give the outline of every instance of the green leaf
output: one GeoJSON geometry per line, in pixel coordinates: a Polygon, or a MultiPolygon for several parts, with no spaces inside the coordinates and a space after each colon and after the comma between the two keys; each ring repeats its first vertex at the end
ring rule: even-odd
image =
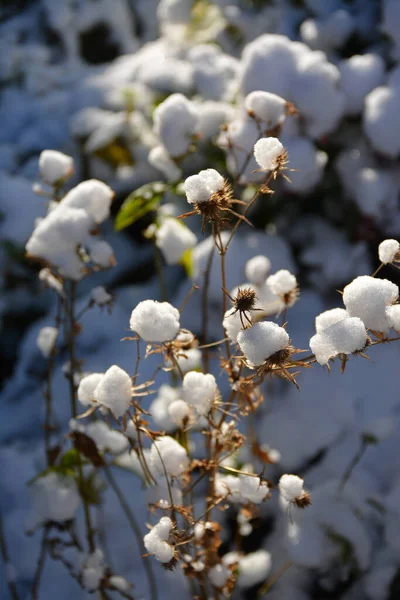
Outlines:
{"type": "Polygon", "coordinates": [[[66,470],[73,469],[84,463],[84,459],[80,455],[80,454],[76,448],[71,448],[63,454],[59,463],[56,468],[61,471],[66,470]]]}
{"type": "Polygon", "coordinates": [[[194,274],[193,253],[192,248],[188,248],[183,254],[180,263],[183,266],[188,277],[192,278],[194,274]]]}
{"type": "Polygon", "coordinates": [[[131,225],[147,214],[149,212],[156,209],[160,203],[162,199],[167,186],[165,183],[157,181],[140,187],[129,195],[122,205],[116,217],[115,224],[115,230],[119,231],[131,225]]]}

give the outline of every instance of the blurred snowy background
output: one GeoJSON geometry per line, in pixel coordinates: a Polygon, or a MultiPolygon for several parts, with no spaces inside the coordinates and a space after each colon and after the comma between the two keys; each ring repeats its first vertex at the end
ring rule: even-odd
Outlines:
{"type": "MultiPolygon", "coordinates": [[[[179,178],[212,166],[232,176],[245,155],[227,158],[220,126],[226,122],[229,136],[247,151],[258,138],[243,107],[243,98],[254,89],[277,93],[297,106],[301,117],[286,120],[281,138],[289,153],[292,183],[282,182],[269,202],[257,206],[251,218],[257,230],[244,226],[230,247],[227,264],[229,288],[244,281],[244,263],[255,254],[268,255],[274,270],[287,267],[298,275],[302,296],[289,315],[289,330],[297,347],[307,348],[318,312],[340,304],[339,290],[358,274],[371,274],[378,264],[376,247],[384,238],[400,236],[400,188],[400,0],[3,0],[0,6],[0,373],[0,506],[12,569],[22,599],[29,597],[41,536],[26,537],[24,527],[29,501],[26,484],[43,466],[43,383],[46,365],[35,343],[39,329],[52,322],[55,309],[52,294],[40,288],[36,267],[24,260],[24,247],[37,218],[45,213],[45,201],[31,190],[38,177],[38,156],[43,149],[57,149],[74,157],[76,168],[71,185],[94,176],[115,189],[114,214],[131,191],[150,181],[179,178]],[[154,109],[172,94],[183,94],[189,102],[184,132],[197,136],[197,149],[182,160],[179,133],[168,122],[168,113],[153,120],[154,109]]],[[[374,349],[373,362],[353,359],[343,375],[317,367],[301,375],[300,392],[285,382],[271,385],[257,423],[260,441],[279,451],[281,459],[268,476],[272,479],[287,471],[303,476],[314,500],[299,538],[289,529],[287,516],[272,502],[266,504],[261,527],[248,538],[248,551],[260,544],[272,553],[273,570],[291,559],[295,563],[268,596],[272,599],[394,600],[400,597],[400,446],[398,372],[400,349],[395,344],[374,349]],[[360,435],[373,429],[391,433],[367,451],[352,475],[343,500],[336,499],[337,483],[360,444],[360,435]]],[[[92,285],[103,284],[117,296],[111,316],[95,308],[84,316],[77,354],[86,358],[85,370],[104,371],[112,362],[132,371],[135,353],[119,340],[127,333],[130,312],[139,300],[160,297],[152,244],[140,234],[150,222],[146,218],[121,233],[114,233],[112,218],[102,229],[115,250],[118,266],[85,282],[79,289],[82,308],[92,285]]],[[[107,536],[109,561],[135,585],[135,598],[149,598],[137,549],[114,497],[106,491],[100,515],[107,536]]],[[[47,562],[40,598],[79,599],[86,595],[57,562],[47,562]]],[[[56,414],[61,430],[66,429],[69,415],[61,353],[54,381],[56,414]]],[[[171,302],[178,306],[191,286],[180,266],[164,267],[171,302]]],[[[220,277],[215,264],[211,279],[210,333],[221,338],[220,277]]],[[[141,523],[147,521],[139,482],[123,473],[118,478],[141,523]]],[[[161,600],[175,597],[183,588],[182,576],[158,570],[161,600]]],[[[199,297],[192,295],[192,309],[185,311],[182,324],[198,334],[201,330],[199,297]]],[[[194,274],[201,272],[207,245],[194,218],[199,243],[194,250],[194,274]]],[[[185,211],[183,197],[170,193],[166,199],[185,211]]],[[[0,575],[0,599],[9,598],[5,575],[0,575]]],[[[396,272],[385,267],[381,275],[396,281],[396,272]]],[[[254,166],[250,160],[245,176],[251,180],[254,166]]],[[[254,598],[253,592],[244,590],[242,598],[254,598]]]]}

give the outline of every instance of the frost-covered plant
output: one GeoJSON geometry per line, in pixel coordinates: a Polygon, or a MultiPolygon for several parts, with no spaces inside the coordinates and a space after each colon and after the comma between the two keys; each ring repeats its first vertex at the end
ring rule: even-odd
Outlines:
{"type": "MultiPolygon", "coordinates": [[[[181,327],[182,311],[191,303],[193,287],[179,310],[168,301],[142,300],[133,308],[128,326],[134,335],[124,338],[136,361],[131,373],[114,364],[103,372],[84,373],[75,349],[81,315],[75,312],[76,283],[97,270],[114,265],[115,260],[95,261],[91,247],[107,243],[100,239],[98,225],[108,216],[113,195],[109,187],[98,181],[83,182],[64,195],[59,167],[70,162],[54,160],[56,175],[51,177],[53,163],[45,155],[46,181],[53,181],[54,194],[46,217],[38,223],[26,246],[29,257],[43,263],[39,276],[57,294],[59,309],[55,326],[43,327],[36,342],[49,363],[45,432],[47,467],[30,485],[33,507],[30,528],[44,528],[44,550],[61,562],[88,592],[113,590],[132,598],[129,584],[107,565],[99,536],[93,524],[92,496],[100,503],[102,477],[113,487],[141,548],[171,571],[180,567],[191,581],[194,596],[206,599],[212,594],[231,598],[236,590],[268,585],[274,555],[262,549],[248,554],[234,550],[220,555],[223,522],[219,510],[229,507],[236,512],[237,534],[241,539],[250,534],[261,509],[279,490],[280,506],[288,512],[290,535],[301,536],[302,510],[312,511],[312,494],[305,490],[303,477],[283,473],[278,480],[268,479],[258,467],[275,463],[279,454],[259,443],[250,424],[247,439],[240,420],[257,413],[263,403],[268,379],[279,378],[300,388],[307,371],[318,363],[330,367],[338,357],[343,372],[352,355],[366,358],[371,347],[391,341],[389,329],[399,330],[398,287],[388,280],[366,275],[355,278],[342,291],[344,307],[329,310],[315,316],[316,334],[309,340],[312,353],[303,357],[290,338],[290,311],[300,294],[297,277],[286,268],[269,275],[272,264],[266,256],[256,255],[246,262],[245,273],[249,281],[228,293],[226,286],[226,256],[241,223],[247,223],[251,206],[272,194],[271,183],[285,176],[290,155],[276,137],[261,137],[253,147],[264,177],[247,200],[237,200],[241,212],[232,211],[234,191],[240,191],[240,183],[225,179],[212,167],[186,178],[183,187],[187,200],[196,210],[181,215],[181,219],[198,214],[202,219],[202,229],[211,229],[210,255],[219,254],[221,286],[221,321],[227,337],[209,345],[206,328],[200,344],[193,333],[181,327]],[[72,448],[54,451],[51,377],[55,356],[64,342],[69,361],[66,370],[70,388],[71,418],[69,438],[72,448]],[[142,539],[129,501],[120,490],[112,474],[116,464],[138,473],[149,492],[147,504],[157,521],[142,539]],[[83,507],[87,549],[73,536],[79,508],[83,507]],[[150,380],[141,378],[144,362],[154,356],[159,363],[150,380]],[[209,369],[213,347],[218,347],[221,370],[217,378],[209,369]],[[55,542],[54,535],[61,523],[70,538],[55,542]],[[160,371],[170,372],[170,385],[157,382],[160,371]],[[72,565],[68,554],[72,547],[77,555],[72,565]],[[147,405],[146,396],[154,392],[158,395],[147,405]],[[140,351],[143,341],[147,345],[144,357],[140,351]],[[149,415],[156,429],[148,425],[149,415]],[[85,410],[80,415],[78,401],[85,410]],[[270,318],[281,318],[281,325],[270,318]]],[[[166,264],[174,263],[197,243],[189,228],[167,214],[167,207],[157,213],[156,245],[163,250],[166,264]]],[[[248,98],[248,109],[266,120],[266,110],[277,127],[285,116],[286,104],[264,95],[248,98]]],[[[367,447],[386,435],[386,424],[366,424],[361,449],[342,476],[337,491],[341,496],[354,467],[367,447]]],[[[396,264],[400,247],[396,240],[385,240],[378,249],[382,264],[396,264]]],[[[99,285],[92,290],[88,306],[110,304],[112,297],[99,285]]],[[[212,263],[208,260],[201,291],[203,318],[207,318],[207,283],[212,263]]],[[[144,556],[150,595],[156,599],[151,556],[144,556]]]]}
{"type": "MultiPolygon", "coordinates": [[[[4,173],[4,238],[12,214],[20,224],[19,205],[27,196],[26,180],[39,170],[43,181],[42,198],[51,196],[46,215],[37,224],[26,248],[30,258],[41,263],[40,282],[52,291],[57,308],[55,321],[43,323],[35,341],[48,366],[45,394],[46,469],[30,484],[34,509],[30,526],[43,528],[42,560],[49,553],[89,594],[157,597],[152,570],[163,566],[185,572],[191,595],[203,598],[238,597],[240,590],[260,586],[260,596],[277,583],[277,597],[306,596],[315,581],[329,589],[344,580],[352,597],[383,598],[396,574],[398,485],[380,504],[378,494],[393,482],[377,473],[381,457],[352,473],[366,451],[391,433],[387,420],[368,421],[372,405],[364,401],[357,363],[372,355],[373,346],[396,340],[400,331],[398,290],[389,273],[399,262],[398,221],[399,85],[399,11],[396,0],[382,0],[381,27],[377,27],[377,0],[282,2],[215,1],[157,0],[63,3],[44,0],[36,10],[63,43],[59,53],[34,43],[42,27],[25,29],[24,18],[12,22],[2,55],[0,76],[7,85],[0,110],[5,115],[0,154],[0,168],[4,173]],[[96,305],[111,312],[114,296],[97,284],[90,292],[91,275],[115,265],[114,250],[105,239],[113,194],[107,181],[119,197],[135,189],[116,218],[119,230],[133,222],[154,217],[144,237],[153,241],[161,294],[152,288],[123,290],[116,308],[119,329],[101,336],[107,313],[95,320],[96,305]],[[114,490],[139,545],[148,578],[134,589],[119,574],[119,560],[108,548],[108,533],[102,531],[104,482],[114,490]],[[93,25],[108,46],[130,53],[95,69],[78,55],[93,50],[84,38],[93,25]],[[326,395],[319,380],[337,361],[354,382],[354,403],[347,402],[340,382],[326,382],[326,395]],[[257,530],[265,514],[273,515],[277,526],[258,550],[246,554],[244,538],[257,530]],[[58,408],[66,416],[58,362],[63,361],[70,392],[70,432],[67,438],[58,435],[58,408]],[[310,282],[325,295],[335,288],[343,289],[343,305],[330,311],[314,305],[310,282]],[[310,354],[305,352],[303,324],[312,312],[317,313],[310,354]],[[285,579],[281,559],[284,551],[296,565],[307,566],[285,579]],[[375,248],[384,235],[379,251],[380,266],[372,276],[368,243],[375,248]],[[285,255],[284,236],[293,245],[300,270],[285,255]],[[195,282],[189,293],[176,286],[185,274],[195,282]],[[65,193],[66,186],[82,172],[87,180],[65,193]],[[76,161],[62,153],[43,147],[72,149],[76,161]],[[369,547],[377,537],[387,544],[381,551],[369,547]],[[120,469],[127,483],[125,497],[118,485],[120,469]],[[281,516],[270,501],[279,490],[281,516]],[[292,399],[291,384],[298,384],[303,393],[292,399]],[[128,336],[118,352],[110,342],[128,336]],[[84,336],[86,328],[98,334],[94,343],[84,336]],[[247,236],[241,234],[250,222],[258,229],[247,236]],[[87,294],[86,305],[78,309],[78,294],[87,294]],[[265,249],[265,240],[278,248],[276,253],[265,249]],[[154,524],[144,537],[144,521],[154,524]],[[99,346],[108,360],[100,365],[99,346]],[[143,487],[128,485],[138,476],[143,487]],[[212,234],[203,243],[200,230],[212,234]],[[68,129],[75,139],[65,144],[68,129]],[[340,416],[331,419],[334,404],[340,416]],[[93,318],[88,327],[82,315],[93,318]]],[[[149,246],[123,251],[116,242],[115,253],[130,273],[139,264],[142,276],[151,277],[149,246]]],[[[105,511],[108,528],[113,528],[115,514],[110,515],[106,498],[105,511]]],[[[396,407],[392,394],[382,395],[381,402],[396,407]]]]}

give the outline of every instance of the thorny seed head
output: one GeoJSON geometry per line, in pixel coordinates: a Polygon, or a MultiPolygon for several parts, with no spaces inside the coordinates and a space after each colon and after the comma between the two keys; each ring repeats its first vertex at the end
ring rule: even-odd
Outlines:
{"type": "Polygon", "coordinates": [[[310,505],[311,505],[311,498],[310,494],[306,491],[304,491],[304,493],[300,496],[295,498],[294,503],[297,507],[303,509],[310,505]]]}

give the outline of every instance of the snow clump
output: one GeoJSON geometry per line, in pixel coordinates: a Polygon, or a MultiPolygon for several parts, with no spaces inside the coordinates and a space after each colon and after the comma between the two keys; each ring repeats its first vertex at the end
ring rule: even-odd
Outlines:
{"type": "Polygon", "coordinates": [[[285,120],[287,103],[283,98],[275,94],[263,91],[254,91],[246,96],[244,103],[246,109],[251,116],[254,116],[258,119],[264,121],[269,129],[271,129],[282,123],[285,120]]]}
{"type": "Polygon", "coordinates": [[[172,218],[165,218],[159,228],[156,230],[155,239],[156,246],[161,250],[168,265],[176,264],[180,262],[185,251],[189,250],[195,246],[197,242],[197,239],[194,233],[182,223],[176,219],[172,218]]]}
{"type": "Polygon", "coordinates": [[[95,401],[109,409],[116,418],[123,416],[130,406],[132,398],[132,382],[128,373],[116,365],[112,365],[105,373],[94,390],[93,395],[95,401]]]}
{"type": "Polygon", "coordinates": [[[74,162],[72,158],[60,152],[53,150],[43,150],[40,155],[39,160],[39,169],[42,180],[49,185],[57,185],[68,179],[72,174],[74,170],[74,162]]]}
{"type": "Polygon", "coordinates": [[[175,439],[169,436],[164,436],[153,442],[150,453],[150,461],[156,472],[160,475],[165,476],[164,467],[167,474],[175,477],[183,473],[189,464],[189,459],[185,448],[178,443],[175,439]]]}
{"type": "Polygon", "coordinates": [[[337,315],[338,320],[322,329],[319,325],[320,331],[310,339],[310,347],[316,358],[319,364],[324,365],[332,358],[340,354],[349,354],[364,349],[367,343],[367,334],[365,326],[362,320],[356,317],[351,317],[341,318],[341,315],[337,315]]]}
{"type": "Polygon", "coordinates": [[[399,241],[392,239],[387,239],[380,243],[378,249],[378,253],[380,261],[384,264],[389,264],[394,262],[399,254],[400,246],[399,241]]]}
{"type": "Polygon", "coordinates": [[[180,93],[176,93],[171,95],[158,106],[154,112],[154,131],[171,157],[178,157],[184,155],[192,142],[192,138],[195,132],[198,118],[196,109],[193,103],[180,93]]]}
{"type": "Polygon", "coordinates": [[[262,170],[274,170],[278,168],[279,164],[279,160],[284,154],[285,150],[281,142],[276,137],[270,137],[266,138],[262,138],[257,141],[254,146],[254,158],[262,170]]]}
{"type": "Polygon", "coordinates": [[[130,329],[136,332],[145,342],[165,342],[174,339],[178,333],[180,327],[179,316],[179,311],[167,302],[159,302],[152,300],[144,300],[138,304],[132,312],[130,320],[130,329]]]}
{"type": "Polygon", "coordinates": [[[286,348],[289,344],[289,336],[285,329],[270,321],[257,323],[245,330],[238,333],[237,340],[240,347],[247,360],[254,365],[258,366],[277,352],[286,348]]]}
{"type": "Polygon", "coordinates": [[[212,374],[205,374],[194,371],[190,371],[184,376],[183,383],[183,397],[186,402],[195,408],[198,414],[204,416],[208,414],[211,409],[217,393],[217,386],[215,378],[212,374]]]}
{"type": "Polygon", "coordinates": [[[199,204],[210,201],[213,194],[222,190],[225,184],[224,178],[214,169],[208,168],[210,169],[201,170],[197,175],[193,175],[187,178],[184,183],[184,187],[188,203],[191,204],[199,204]]]}
{"type": "Polygon", "coordinates": [[[269,259],[265,256],[261,255],[257,255],[247,261],[245,268],[245,275],[249,282],[255,285],[261,285],[266,279],[268,273],[271,267],[271,263],[269,259]]]}
{"type": "Polygon", "coordinates": [[[81,500],[77,485],[74,479],[70,476],[64,476],[51,472],[46,475],[38,478],[30,487],[31,498],[33,509],[37,516],[39,522],[53,521],[60,523],[73,519],[79,507],[81,500]]]}
{"type": "Polygon", "coordinates": [[[386,308],[397,301],[399,294],[398,286],[386,279],[376,279],[370,276],[359,276],[344,288],[343,297],[343,301],[350,317],[359,317],[364,323],[366,328],[380,332],[387,332],[389,328],[389,324],[386,313],[386,308]]]}
{"type": "Polygon", "coordinates": [[[172,520],[168,517],[162,517],[158,523],[153,527],[149,533],[144,536],[144,545],[148,552],[155,555],[156,559],[164,563],[170,562],[174,556],[174,547],[168,543],[169,536],[173,525],[172,520]]]}
{"type": "Polygon", "coordinates": [[[45,358],[49,357],[53,350],[58,336],[58,328],[51,326],[48,326],[41,328],[37,338],[37,346],[45,358]]]}

